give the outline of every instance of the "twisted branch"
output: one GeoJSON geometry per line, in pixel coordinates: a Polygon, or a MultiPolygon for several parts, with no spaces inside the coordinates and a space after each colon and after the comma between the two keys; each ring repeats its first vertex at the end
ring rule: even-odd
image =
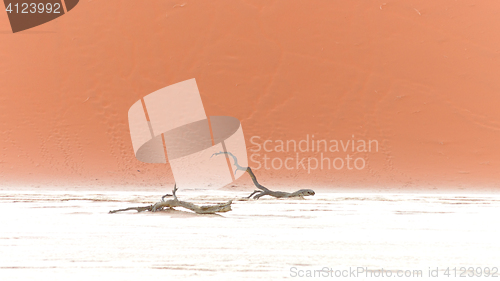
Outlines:
{"type": "Polygon", "coordinates": [[[251,198],[258,199],[263,196],[267,195],[272,196],[276,198],[282,198],[299,197],[303,198],[305,196],[311,196],[316,195],[314,191],[310,189],[303,189],[296,191],[292,193],[280,191],[274,191],[270,190],[264,186],[259,183],[255,175],[250,167],[243,167],[239,165],[236,157],[230,152],[221,151],[221,152],[214,153],[211,157],[219,155],[224,154],[228,155],[232,157],[234,161],[233,165],[237,166],[236,167],[235,172],[239,170],[246,172],[249,174],[254,184],[259,190],[256,190],[250,194],[247,198],[251,198]]]}
{"type": "Polygon", "coordinates": [[[232,199],[225,203],[221,203],[214,205],[209,205],[199,206],[189,202],[178,200],[176,194],[177,188],[174,184],[173,195],[168,194],[162,197],[162,201],[156,203],[152,205],[141,207],[132,207],[124,209],[113,210],[108,213],[114,213],[123,211],[134,210],[139,211],[137,212],[148,211],[155,212],[164,210],[166,208],[182,207],[193,211],[198,214],[214,214],[218,212],[227,212],[231,210],[232,199]],[[170,200],[164,201],[165,196],[172,196],[175,198],[170,200]]]}

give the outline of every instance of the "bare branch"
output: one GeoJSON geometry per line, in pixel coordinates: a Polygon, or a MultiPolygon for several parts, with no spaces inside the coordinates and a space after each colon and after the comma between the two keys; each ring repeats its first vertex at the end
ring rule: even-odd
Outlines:
{"type": "Polygon", "coordinates": [[[259,189],[250,194],[247,198],[251,198],[253,196],[254,199],[258,199],[263,196],[267,195],[272,196],[276,198],[281,198],[300,197],[316,195],[314,191],[310,189],[303,189],[296,191],[292,193],[280,191],[274,191],[270,190],[259,183],[255,175],[250,167],[242,167],[238,164],[236,156],[235,156],[230,152],[220,151],[222,152],[214,153],[211,157],[219,155],[224,154],[232,156],[233,160],[236,167],[235,174],[237,170],[246,171],[250,176],[255,186],[259,189]]]}
{"type": "Polygon", "coordinates": [[[121,211],[135,210],[139,212],[146,211],[151,211],[153,206],[154,205],[148,205],[150,206],[140,207],[132,207],[123,209],[113,210],[108,213],[110,213],[123,212],[121,211]]]}
{"type": "Polygon", "coordinates": [[[236,168],[234,172],[236,174],[237,171],[240,170],[244,172],[247,170],[247,167],[243,167],[239,165],[237,160],[236,156],[235,156],[230,152],[221,151],[221,152],[214,153],[210,158],[212,158],[214,156],[221,155],[219,154],[224,154],[232,156],[232,157],[234,161],[234,166],[235,164],[236,168]]]}
{"type": "Polygon", "coordinates": [[[232,200],[225,203],[221,203],[214,205],[207,205],[199,206],[189,202],[177,200],[176,192],[178,189],[175,184],[172,192],[174,199],[169,200],[165,201],[163,200],[168,194],[162,197],[162,201],[158,202],[153,205],[142,207],[131,207],[129,208],[110,211],[109,213],[113,213],[131,210],[136,210],[139,212],[146,211],[150,211],[154,212],[164,210],[162,209],[167,208],[182,207],[191,210],[198,214],[214,214],[218,212],[226,212],[231,211],[232,200]]]}

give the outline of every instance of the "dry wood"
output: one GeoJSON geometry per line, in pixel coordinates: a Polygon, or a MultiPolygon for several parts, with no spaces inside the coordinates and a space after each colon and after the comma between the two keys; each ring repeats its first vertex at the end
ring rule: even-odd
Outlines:
{"type": "Polygon", "coordinates": [[[131,210],[135,210],[139,212],[146,211],[150,211],[154,212],[164,210],[162,209],[167,208],[182,207],[191,210],[198,214],[214,214],[218,212],[226,212],[231,211],[232,200],[227,202],[214,205],[209,205],[199,206],[189,202],[178,200],[176,194],[177,188],[175,184],[172,194],[174,198],[166,201],[163,200],[167,195],[162,197],[162,201],[156,203],[152,205],[141,207],[131,207],[129,208],[110,211],[109,213],[114,213],[118,212],[131,210]]]}
{"type": "Polygon", "coordinates": [[[310,189],[302,189],[291,193],[287,192],[279,191],[274,191],[270,190],[262,185],[257,181],[256,177],[250,167],[243,167],[239,165],[236,157],[230,152],[220,151],[222,152],[214,153],[211,157],[216,156],[221,154],[225,154],[230,156],[233,158],[234,164],[236,168],[234,173],[239,170],[247,172],[251,177],[254,184],[259,190],[256,190],[246,198],[251,198],[258,199],[263,196],[267,195],[272,196],[276,198],[282,198],[299,197],[303,198],[305,196],[310,196],[315,195],[314,191],[310,189]]]}
{"type": "MultiPolygon", "coordinates": [[[[232,200],[225,203],[221,203],[214,205],[207,205],[199,206],[189,202],[178,200],[176,194],[177,188],[175,184],[172,195],[168,194],[163,196],[160,202],[158,202],[152,205],[140,207],[132,207],[110,211],[109,213],[113,213],[131,210],[135,210],[139,212],[148,211],[154,212],[163,210],[166,208],[182,207],[190,210],[198,214],[214,214],[218,212],[226,212],[231,211],[232,200]],[[165,201],[163,198],[172,196],[175,198],[165,201]]],[[[273,191],[265,187],[258,182],[255,175],[250,167],[243,167],[239,165],[236,157],[231,152],[219,152],[213,154],[212,157],[217,155],[224,154],[231,156],[233,158],[236,168],[234,172],[240,170],[248,173],[250,176],[254,184],[259,190],[256,190],[250,194],[247,198],[259,199],[261,197],[267,195],[277,198],[286,198],[297,197],[302,198],[305,196],[311,196],[316,194],[312,189],[303,189],[293,192],[273,191]]]]}

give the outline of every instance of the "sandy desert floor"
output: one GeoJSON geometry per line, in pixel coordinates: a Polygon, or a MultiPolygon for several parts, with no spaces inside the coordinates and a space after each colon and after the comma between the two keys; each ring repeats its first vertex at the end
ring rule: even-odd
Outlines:
{"type": "MultiPolygon", "coordinates": [[[[218,215],[198,215],[180,210],[154,213],[141,213],[131,212],[108,214],[109,210],[148,204],[158,201],[160,194],[152,192],[84,191],[24,191],[2,190],[0,194],[0,280],[143,280],[161,278],[172,280],[252,280],[307,279],[292,276],[327,267],[336,272],[360,267],[370,270],[385,270],[396,274],[397,270],[422,270],[423,277],[417,279],[427,279],[430,270],[438,269],[439,277],[445,277],[446,268],[479,267],[484,273],[485,267],[500,267],[500,244],[498,240],[500,207],[500,196],[484,194],[409,194],[335,193],[321,192],[307,199],[265,199],[234,202],[232,211],[218,215]]],[[[245,196],[244,192],[180,190],[178,195],[181,199],[199,203],[219,202],[245,196]]],[[[367,279],[365,273],[357,275],[357,280],[367,279]]]]}

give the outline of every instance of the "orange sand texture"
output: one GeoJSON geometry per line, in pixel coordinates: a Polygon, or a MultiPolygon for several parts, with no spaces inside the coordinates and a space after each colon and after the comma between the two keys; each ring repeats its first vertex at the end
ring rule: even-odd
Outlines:
{"type": "MultiPolygon", "coordinates": [[[[0,178],[2,185],[61,185],[170,186],[174,181],[169,164],[144,164],[135,159],[129,133],[127,115],[129,107],[143,96],[166,86],[192,78],[196,78],[207,115],[226,115],[241,120],[250,158],[258,146],[250,142],[250,137],[259,136],[261,145],[265,140],[303,140],[308,136],[320,140],[377,140],[380,147],[374,152],[324,152],[324,157],[362,157],[366,164],[363,169],[301,169],[268,169],[262,168],[255,171],[260,181],[269,187],[287,185],[293,189],[309,187],[352,188],[375,187],[413,190],[450,188],[472,190],[498,187],[500,178],[500,32],[499,1],[493,1],[277,1],[172,1],[160,0],[123,2],[118,0],[94,1],[82,0],[71,12],[57,19],[26,31],[12,34],[6,12],[0,12],[0,178]]],[[[258,157],[280,158],[275,164],[289,157],[297,158],[296,151],[281,152],[260,150],[258,157]]],[[[235,184],[251,187],[250,177],[244,175],[235,184]]],[[[299,157],[321,157],[317,151],[299,152],[299,157]]]]}

